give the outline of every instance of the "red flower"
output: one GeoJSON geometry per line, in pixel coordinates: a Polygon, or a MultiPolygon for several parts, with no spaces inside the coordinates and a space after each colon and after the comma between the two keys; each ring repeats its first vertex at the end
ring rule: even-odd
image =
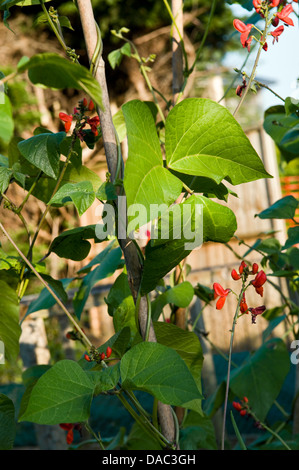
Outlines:
{"type": "Polygon", "coordinates": [[[278,42],[278,37],[282,34],[284,30],[284,26],[282,25],[280,26],[270,33],[273,37],[274,38],[273,40],[273,44],[276,42],[274,41],[278,42]]]}
{"type": "Polygon", "coordinates": [[[94,104],[92,100],[91,99],[88,105],[88,109],[89,111],[93,111],[94,109],[94,104]]]}
{"type": "Polygon", "coordinates": [[[262,0],[253,0],[253,5],[257,13],[259,13],[260,12],[262,0]]]}
{"type": "Polygon", "coordinates": [[[238,19],[234,19],[233,24],[233,25],[237,31],[241,33],[240,40],[243,47],[250,47],[251,40],[248,40],[248,37],[250,32],[252,28],[252,24],[249,24],[247,25],[240,20],[238,19]]]}
{"type": "Polygon", "coordinates": [[[106,350],[106,358],[109,358],[111,355],[112,351],[111,347],[108,346],[106,350]]]}
{"type": "Polygon", "coordinates": [[[90,118],[87,121],[91,128],[91,130],[96,137],[98,134],[98,127],[100,123],[99,117],[98,116],[94,116],[96,117],[90,118]]]}
{"type": "Polygon", "coordinates": [[[256,274],[258,271],[258,265],[257,263],[253,263],[252,268],[252,274],[256,274]]]}
{"type": "Polygon", "coordinates": [[[281,20],[286,24],[289,25],[294,26],[293,20],[290,17],[289,19],[289,15],[293,12],[293,8],[291,4],[287,4],[281,11],[276,13],[277,17],[281,20]]]}
{"type": "Polygon", "coordinates": [[[257,315],[261,315],[266,309],[265,305],[254,308],[249,308],[250,313],[251,311],[252,319],[252,323],[256,323],[256,317],[257,315]]]}
{"type": "Polygon", "coordinates": [[[231,272],[231,276],[233,279],[234,280],[239,280],[241,277],[234,268],[231,272]]]}
{"type": "Polygon", "coordinates": [[[81,424],[79,423],[62,423],[58,425],[62,428],[62,429],[67,431],[66,441],[69,446],[73,441],[74,437],[74,435],[73,431],[76,430],[80,432],[81,434],[81,424]]]}
{"type": "Polygon", "coordinates": [[[214,294],[214,298],[215,300],[218,296],[219,298],[216,304],[216,309],[220,310],[221,309],[222,309],[225,303],[227,295],[231,292],[231,289],[224,289],[219,283],[215,283],[213,284],[214,294]]]}
{"type": "Polygon", "coordinates": [[[267,280],[267,277],[264,271],[262,270],[257,273],[255,279],[250,283],[256,288],[258,288],[264,285],[267,280]]]}
{"type": "Polygon", "coordinates": [[[270,5],[270,7],[275,7],[279,5],[280,1],[281,0],[273,0],[270,5]]]}
{"type": "Polygon", "coordinates": [[[232,404],[232,405],[237,411],[241,411],[242,409],[242,405],[238,402],[233,401],[232,404]]]}
{"type": "Polygon", "coordinates": [[[243,261],[242,261],[239,268],[239,273],[242,274],[244,270],[247,266],[245,262],[243,261]]]}
{"type": "Polygon", "coordinates": [[[248,312],[248,308],[245,297],[245,293],[243,293],[242,299],[240,303],[240,310],[243,314],[244,313],[248,312]]]}
{"type": "Polygon", "coordinates": [[[66,441],[69,446],[73,441],[74,436],[73,434],[74,424],[72,423],[62,423],[59,425],[62,429],[67,431],[66,441]]]}
{"type": "Polygon", "coordinates": [[[60,112],[59,114],[59,118],[66,124],[64,124],[65,128],[65,130],[67,133],[70,129],[73,118],[73,116],[71,115],[65,114],[67,113],[60,112]]]}

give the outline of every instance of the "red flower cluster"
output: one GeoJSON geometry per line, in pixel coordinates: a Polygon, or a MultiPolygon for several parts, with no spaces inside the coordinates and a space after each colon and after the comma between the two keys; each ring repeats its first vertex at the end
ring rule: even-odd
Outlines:
{"type": "Polygon", "coordinates": [[[68,445],[72,444],[74,437],[74,430],[79,430],[77,431],[81,432],[81,424],[79,423],[62,423],[59,425],[62,429],[67,431],[66,441],[68,445]]]}
{"type": "Polygon", "coordinates": [[[74,131],[79,139],[82,141],[84,140],[84,133],[83,129],[87,123],[90,127],[92,132],[96,137],[99,133],[98,131],[98,127],[100,124],[100,120],[98,116],[95,116],[89,119],[85,114],[86,111],[94,111],[94,104],[92,100],[88,102],[85,97],[83,100],[79,102],[79,107],[75,107],[72,114],[67,114],[63,112],[59,112],[59,117],[64,123],[65,131],[69,133],[73,120],[77,122],[74,131]]]}
{"type": "MultiPolygon", "coordinates": [[[[267,280],[267,276],[263,270],[259,271],[259,267],[257,263],[253,263],[251,269],[250,269],[244,261],[242,261],[239,266],[238,271],[236,269],[232,269],[231,276],[234,281],[237,281],[241,279],[245,283],[249,275],[254,275],[255,277],[248,285],[246,288],[252,285],[255,289],[258,294],[263,297],[263,286],[267,280]]],[[[265,305],[254,308],[248,308],[248,306],[245,295],[245,291],[244,291],[241,298],[240,303],[240,311],[242,314],[250,312],[252,317],[252,323],[256,323],[256,317],[264,312],[266,309],[265,305]]],[[[213,284],[214,295],[214,299],[218,298],[216,305],[216,310],[221,310],[225,304],[226,299],[228,295],[231,291],[231,289],[224,289],[218,282],[213,284]]]]}
{"type": "Polygon", "coordinates": [[[239,412],[241,416],[245,416],[249,411],[248,399],[245,395],[241,401],[241,403],[239,402],[234,401],[232,402],[232,406],[239,412]]]}
{"type": "MultiPolygon", "coordinates": [[[[271,22],[276,29],[268,34],[273,36],[273,44],[278,41],[278,37],[284,32],[284,26],[282,25],[276,28],[281,20],[286,26],[294,26],[294,21],[290,18],[290,14],[294,11],[291,2],[283,6],[283,2],[279,0],[253,0],[253,6],[256,12],[264,19],[267,11],[272,8],[277,7],[277,12],[273,14],[271,22]]],[[[269,49],[266,41],[266,37],[261,36],[258,40],[255,36],[249,36],[250,33],[253,27],[258,31],[260,31],[252,24],[246,24],[238,19],[234,19],[233,25],[236,30],[241,33],[240,40],[243,47],[247,47],[248,51],[250,51],[251,42],[254,39],[262,44],[265,51],[269,49]]],[[[298,3],[298,0],[292,0],[297,3],[298,3]]]]}
{"type": "Polygon", "coordinates": [[[109,345],[106,350],[106,352],[103,352],[99,354],[98,353],[94,354],[94,352],[91,356],[87,354],[84,355],[85,360],[89,362],[94,361],[92,360],[99,361],[99,362],[109,358],[111,356],[112,352],[112,349],[109,345]]]}

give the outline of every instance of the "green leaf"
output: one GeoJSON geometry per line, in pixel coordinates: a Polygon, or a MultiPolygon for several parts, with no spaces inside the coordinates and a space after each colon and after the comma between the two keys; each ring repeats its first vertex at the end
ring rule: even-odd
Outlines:
{"type": "MultiPolygon", "coordinates": [[[[37,298],[30,303],[26,312],[26,315],[22,319],[22,323],[26,317],[32,313],[42,310],[47,310],[51,308],[56,304],[56,300],[46,288],[43,288],[37,298]]],[[[67,302],[68,298],[67,294],[65,290],[72,281],[72,278],[66,278],[68,279],[57,280],[53,280],[49,283],[51,287],[58,296],[63,302],[67,302]]]]}
{"type": "Polygon", "coordinates": [[[12,176],[13,172],[11,169],[4,167],[0,167],[0,193],[4,193],[8,187],[12,176]]]}
{"type": "Polygon", "coordinates": [[[11,450],[13,447],[16,433],[15,410],[12,400],[5,395],[1,393],[0,396],[0,450],[11,450]]]}
{"type": "MultiPolygon", "coordinates": [[[[15,5],[22,7],[27,6],[38,5],[40,4],[40,0],[4,0],[1,2],[0,9],[2,9],[9,8],[15,5]]],[[[45,3],[52,0],[44,0],[45,3]]]]}
{"type": "Polygon", "coordinates": [[[81,284],[73,299],[73,304],[76,316],[80,318],[86,302],[92,288],[95,284],[101,280],[106,278],[112,276],[117,269],[121,266],[122,249],[119,247],[107,252],[106,255],[98,266],[83,277],[81,284]]]}
{"type": "Polygon", "coordinates": [[[242,450],[247,450],[246,446],[243,440],[237,425],[233,415],[232,410],[230,414],[234,430],[240,446],[242,450]]]}
{"type": "Polygon", "coordinates": [[[122,108],[126,123],[128,138],[128,158],[125,167],[124,180],[124,184],[128,207],[128,220],[131,220],[133,214],[129,213],[131,204],[141,205],[144,211],[141,225],[143,225],[151,219],[151,205],[159,205],[163,204],[168,206],[175,201],[180,194],[182,187],[182,183],[163,166],[163,160],[158,136],[153,116],[148,106],[144,103],[136,99],[125,104],[122,108]]]}
{"type": "Polygon", "coordinates": [[[71,259],[75,261],[81,261],[86,258],[90,250],[91,246],[90,242],[87,240],[92,239],[96,242],[103,240],[98,240],[96,236],[96,225],[90,225],[83,227],[79,227],[62,232],[59,236],[54,239],[50,246],[48,254],[54,252],[58,256],[62,258],[71,259]]]}
{"type": "Polygon", "coordinates": [[[296,227],[290,227],[288,230],[288,237],[286,241],[284,246],[283,246],[282,250],[287,249],[299,243],[299,226],[294,226],[296,227]]]}
{"type": "Polygon", "coordinates": [[[230,388],[234,394],[240,398],[247,396],[250,406],[260,421],[264,421],[274,401],[277,397],[283,384],[290,367],[289,355],[286,347],[283,341],[279,338],[274,338],[265,343],[240,367],[231,372],[230,388]]]}
{"type": "Polygon", "coordinates": [[[108,307],[108,314],[113,317],[113,324],[116,332],[121,330],[127,326],[130,328],[131,339],[135,336],[137,332],[135,316],[135,305],[133,297],[129,286],[127,274],[122,272],[117,278],[111,288],[105,301],[108,307]]]}
{"type": "Polygon", "coordinates": [[[91,402],[93,394],[94,385],[88,376],[76,362],[69,360],[61,360],[42,375],[36,383],[32,390],[29,398],[27,407],[23,414],[19,417],[19,421],[28,421],[40,424],[45,424],[52,425],[64,422],[72,423],[85,421],[89,418],[91,402]]]}
{"type": "Polygon", "coordinates": [[[12,109],[10,101],[7,95],[2,91],[0,91],[0,138],[4,144],[8,144],[11,139],[13,135],[14,127],[14,122],[12,114],[12,109]]]}
{"type": "Polygon", "coordinates": [[[152,318],[154,321],[158,319],[165,305],[169,304],[173,304],[179,307],[185,308],[190,304],[194,295],[194,290],[192,285],[187,281],[185,281],[173,287],[168,289],[163,293],[158,296],[152,303],[151,310],[152,318]]]}
{"type": "Polygon", "coordinates": [[[97,190],[95,195],[98,200],[102,201],[113,200],[117,199],[117,195],[115,187],[112,182],[104,182],[97,190]]]}
{"type": "Polygon", "coordinates": [[[143,294],[147,293],[156,288],[157,283],[193,250],[204,242],[208,241],[221,242],[227,242],[231,239],[235,232],[237,227],[235,215],[228,207],[219,204],[206,197],[197,195],[193,195],[182,204],[175,205],[163,214],[158,223],[158,229],[152,240],[147,244],[145,252],[145,259],[141,289],[143,294]],[[165,232],[165,227],[170,226],[170,237],[165,232]],[[183,207],[188,205],[188,211],[183,207]]]}
{"type": "Polygon", "coordinates": [[[128,56],[129,58],[131,55],[131,47],[129,43],[125,43],[120,49],[117,49],[113,51],[108,54],[108,60],[113,70],[114,69],[120,65],[124,55],[128,56]]]}
{"type": "Polygon", "coordinates": [[[67,89],[67,88],[83,90],[99,107],[103,108],[102,101],[102,92],[99,84],[88,69],[57,54],[53,53],[42,53],[34,56],[20,68],[20,71],[28,70],[28,74],[29,78],[33,84],[55,89],[67,89]]]}
{"type": "Polygon", "coordinates": [[[295,212],[297,208],[299,203],[295,197],[290,195],[291,196],[286,196],[278,200],[273,204],[269,207],[258,214],[255,215],[255,217],[259,217],[261,219],[290,219],[295,216],[295,212]]]}
{"type": "Polygon", "coordinates": [[[200,98],[188,98],[181,102],[172,109],[167,118],[165,129],[165,146],[167,167],[182,173],[210,178],[218,184],[224,179],[235,185],[263,178],[271,177],[266,171],[262,162],[239,124],[226,108],[208,99],[200,98]]]}
{"type": "MultiPolygon", "coordinates": [[[[157,338],[157,342],[175,350],[185,362],[196,383],[199,390],[201,390],[201,372],[203,364],[203,354],[201,344],[198,337],[194,332],[182,329],[173,324],[164,322],[154,322],[154,328],[157,338]]],[[[194,410],[201,414],[202,412],[201,404],[202,402],[200,398],[191,401],[188,406],[194,410]]]]}
{"type": "Polygon", "coordinates": [[[170,348],[158,343],[143,342],[134,346],[125,354],[121,360],[120,368],[122,384],[124,388],[144,391],[154,396],[162,402],[170,405],[188,407],[189,403],[202,397],[202,396],[188,368],[177,352],[170,348]]]}
{"type": "MultiPolygon", "coordinates": [[[[274,141],[278,148],[281,152],[283,157],[288,161],[292,160],[298,156],[298,145],[288,147],[288,140],[287,136],[284,145],[283,141],[286,135],[292,131],[292,127],[293,128],[299,124],[298,116],[294,113],[289,115],[285,114],[285,110],[284,107],[278,107],[278,109],[274,109],[270,108],[266,114],[263,125],[265,130],[270,136],[274,141]]],[[[292,138],[292,132],[290,135],[292,138]]]]}
{"type": "Polygon", "coordinates": [[[49,202],[49,205],[53,205],[58,206],[64,205],[70,202],[73,202],[78,212],[79,216],[82,216],[86,211],[93,203],[95,199],[95,193],[93,189],[92,183],[89,181],[83,181],[78,183],[68,183],[62,186],[56,193],[49,202]]]}
{"type": "Polygon", "coordinates": [[[0,279],[0,289],[1,293],[0,300],[0,340],[4,343],[5,349],[5,355],[9,361],[17,360],[16,359],[19,353],[19,340],[21,333],[21,329],[19,323],[19,304],[17,295],[14,289],[4,281],[0,279]]]}
{"type": "Polygon", "coordinates": [[[106,368],[101,371],[91,371],[88,373],[89,377],[93,380],[95,388],[94,389],[94,396],[104,392],[111,390],[118,384],[120,377],[120,364],[118,363],[113,366],[106,368]]]}
{"type": "Polygon", "coordinates": [[[44,172],[48,176],[55,179],[58,178],[60,166],[60,144],[66,136],[65,132],[60,132],[55,134],[51,133],[38,134],[28,139],[19,142],[18,147],[20,151],[27,161],[44,172]]]}
{"type": "Polygon", "coordinates": [[[216,441],[215,430],[214,425],[211,419],[205,416],[201,416],[200,414],[190,411],[184,420],[182,426],[180,430],[180,451],[187,450],[218,450],[217,439],[216,441]]]}

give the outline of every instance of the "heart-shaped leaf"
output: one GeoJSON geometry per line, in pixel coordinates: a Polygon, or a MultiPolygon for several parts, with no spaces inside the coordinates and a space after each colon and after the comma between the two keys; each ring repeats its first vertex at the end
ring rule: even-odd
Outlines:
{"type": "Polygon", "coordinates": [[[209,241],[220,242],[224,243],[229,241],[235,233],[237,226],[235,215],[228,207],[217,203],[208,198],[198,195],[193,195],[182,204],[175,205],[162,215],[158,221],[157,230],[151,236],[152,240],[147,244],[145,252],[145,258],[141,288],[143,294],[147,293],[154,289],[160,280],[194,249],[199,247],[204,242],[209,241]]]}
{"type": "Polygon", "coordinates": [[[42,375],[38,380],[32,390],[26,408],[18,421],[28,421],[40,424],[46,424],[50,425],[57,424],[64,422],[71,423],[85,421],[89,418],[91,402],[94,389],[94,385],[88,376],[76,362],[69,360],[61,360],[42,375]]]}
{"type": "Polygon", "coordinates": [[[34,56],[21,67],[19,67],[19,71],[23,71],[28,70],[28,75],[31,82],[36,85],[41,85],[49,88],[58,89],[65,89],[70,88],[83,90],[94,102],[102,108],[102,93],[100,85],[89,70],[83,66],[73,62],[55,53],[41,53],[34,56]]]}
{"type": "Polygon", "coordinates": [[[130,207],[133,205],[141,205],[145,212],[141,225],[146,224],[151,218],[150,213],[151,205],[164,205],[168,206],[175,201],[181,192],[182,184],[178,178],[171,174],[168,170],[164,168],[162,154],[153,115],[149,107],[144,103],[138,100],[134,100],[125,104],[122,108],[127,128],[128,142],[128,158],[125,167],[124,180],[124,184],[128,207],[128,218],[130,221],[130,207]]]}
{"type": "Polygon", "coordinates": [[[44,172],[48,176],[55,179],[58,177],[60,165],[60,145],[66,135],[64,131],[57,133],[44,133],[36,135],[28,139],[19,142],[18,147],[20,151],[27,161],[44,172]]]}
{"type": "Polygon", "coordinates": [[[266,171],[262,162],[239,124],[226,108],[208,99],[200,98],[187,98],[173,108],[167,117],[165,131],[165,146],[167,166],[171,169],[185,174],[201,176],[212,179],[218,184],[224,179],[235,185],[263,178],[271,177],[266,171]]]}
{"type": "Polygon", "coordinates": [[[92,183],[89,181],[84,181],[73,184],[71,183],[64,184],[56,193],[49,202],[49,205],[57,205],[59,206],[64,205],[70,202],[73,202],[78,212],[79,216],[83,215],[86,211],[93,203],[95,199],[95,194],[92,183]]]}
{"type": "MultiPolygon", "coordinates": [[[[141,342],[133,347],[122,357],[120,368],[122,384],[124,388],[142,390],[153,395],[159,400],[164,403],[176,406],[183,406],[187,407],[193,401],[202,398],[201,392],[198,389],[193,377],[184,361],[176,351],[161,344],[148,342],[141,342]]],[[[195,406],[196,412],[199,406],[195,406]]]]}

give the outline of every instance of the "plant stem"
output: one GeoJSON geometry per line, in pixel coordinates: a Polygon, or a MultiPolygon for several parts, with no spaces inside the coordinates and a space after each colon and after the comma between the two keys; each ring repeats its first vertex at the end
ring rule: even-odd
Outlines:
{"type": "Polygon", "coordinates": [[[36,270],[29,260],[26,257],[18,247],[8,233],[0,221],[0,228],[4,234],[30,269],[54,298],[58,304],[66,314],[77,330],[78,330],[87,346],[87,347],[91,348],[92,344],[87,337],[76,321],[53,290],[51,288],[49,285],[36,270]]]}
{"type": "Polygon", "coordinates": [[[252,411],[250,409],[250,414],[256,422],[259,422],[262,427],[271,434],[279,440],[287,450],[292,450],[284,440],[280,437],[278,433],[274,431],[270,428],[264,423],[259,421],[258,419],[252,411]]]}
{"type": "Polygon", "coordinates": [[[101,438],[98,437],[91,427],[88,422],[85,422],[84,424],[87,430],[95,439],[99,445],[101,449],[101,450],[105,450],[105,447],[101,438]]]}
{"type": "Polygon", "coordinates": [[[233,344],[235,329],[236,324],[240,308],[240,304],[242,299],[243,294],[245,291],[245,287],[244,283],[243,283],[241,291],[239,295],[238,302],[234,316],[232,325],[230,342],[228,358],[228,367],[226,383],[226,388],[224,404],[223,423],[222,431],[222,435],[221,450],[224,450],[225,433],[226,423],[226,419],[228,399],[230,380],[230,375],[232,360],[232,356],[233,344]]]}

